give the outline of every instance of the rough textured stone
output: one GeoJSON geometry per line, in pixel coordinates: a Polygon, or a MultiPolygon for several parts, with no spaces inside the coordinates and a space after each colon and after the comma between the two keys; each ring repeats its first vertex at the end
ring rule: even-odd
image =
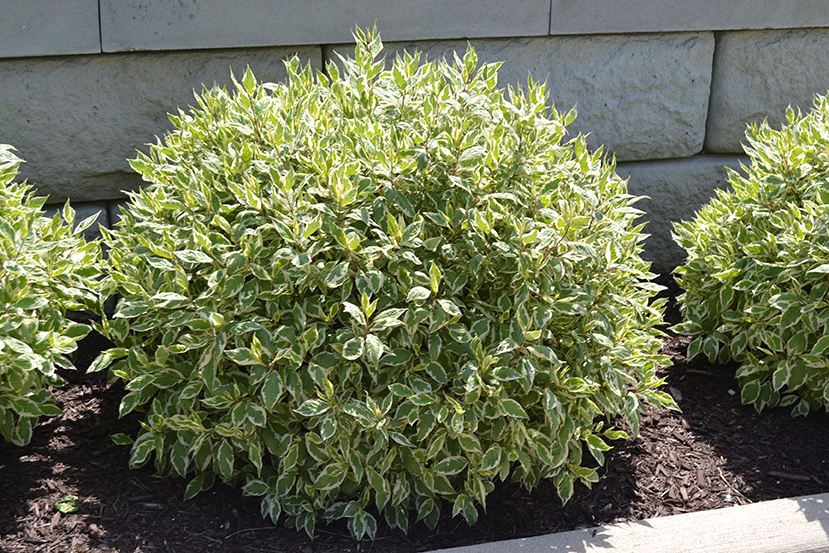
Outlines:
{"type": "Polygon", "coordinates": [[[385,40],[403,40],[476,37],[547,35],[549,26],[550,4],[548,0],[487,0],[446,2],[442,0],[410,0],[406,2],[389,2],[378,0],[329,0],[322,2],[302,0],[184,0],[175,3],[167,0],[101,0],[102,42],[104,51],[155,50],[302,44],[326,44],[350,41],[353,29],[358,25],[363,28],[377,25],[385,40]]]}
{"type": "Polygon", "coordinates": [[[78,54],[100,52],[100,35],[98,9],[98,2],[94,0],[38,0],[33,2],[27,1],[17,1],[3,2],[0,17],[0,58],[78,54]]]}
{"type": "MultiPolygon", "coordinates": [[[[125,161],[135,157],[136,149],[148,150],[145,145],[172,128],[166,114],[196,104],[192,91],[201,91],[202,83],[223,85],[230,82],[231,69],[240,77],[249,63],[260,81],[280,80],[286,75],[282,60],[299,49],[294,48],[261,49],[153,54],[126,54],[0,61],[0,140],[16,146],[19,156],[27,161],[21,168],[21,176],[36,186],[40,195],[48,194],[56,203],[70,196],[74,201],[123,198],[122,190],[136,188],[142,182],[125,161]]],[[[320,49],[299,48],[300,57],[320,67],[320,49]]]]}
{"type": "MultiPolygon", "coordinates": [[[[86,239],[91,240],[101,238],[101,234],[99,228],[101,226],[108,228],[110,227],[110,222],[107,205],[101,202],[86,202],[82,203],[71,203],[71,206],[76,212],[75,220],[77,224],[89,217],[97,214],[97,218],[95,222],[83,232],[86,239]]],[[[51,217],[62,210],[63,205],[52,204],[44,207],[44,210],[47,216],[51,217]]]]}
{"type": "Polygon", "coordinates": [[[685,251],[671,239],[672,222],[691,219],[702,205],[708,202],[715,194],[715,190],[728,187],[726,166],[738,171],[740,163],[749,164],[748,158],[740,156],[696,156],[688,159],[618,164],[617,173],[624,178],[629,178],[629,193],[636,196],[649,196],[636,203],[634,207],[645,212],[642,220],[647,222],[644,232],[650,235],[645,244],[643,258],[652,261],[654,273],[668,274],[685,259],[685,251]]]}
{"type": "MultiPolygon", "coordinates": [[[[679,33],[667,35],[609,35],[605,36],[492,39],[471,40],[481,62],[505,61],[499,74],[499,84],[526,84],[529,73],[537,80],[547,80],[551,97],[559,110],[568,110],[577,105],[578,117],[569,129],[574,133],[590,133],[588,141],[593,148],[603,144],[621,160],[639,160],[684,157],[698,153],[702,148],[707,110],[714,39],[712,33],[679,33]]],[[[467,41],[435,41],[408,43],[386,43],[386,56],[392,59],[397,51],[421,49],[430,60],[445,56],[451,60],[453,50],[463,55],[467,41]]],[[[346,54],[352,52],[350,45],[325,48],[325,59],[332,59],[333,50],[346,54]]]]}
{"type": "Polygon", "coordinates": [[[552,0],[550,35],[575,34],[686,31],[745,29],[789,28],[829,26],[829,11],[824,0],[789,0],[785,2],[778,0],[725,1],[719,0],[688,0],[681,2],[671,2],[668,9],[663,3],[652,0],[552,0]]]}
{"type": "Polygon", "coordinates": [[[800,29],[787,31],[752,31],[723,33],[718,37],[714,69],[705,150],[715,153],[741,153],[747,125],[768,118],[770,124],[778,128],[785,119],[786,106],[800,107],[804,112],[812,108],[814,94],[826,94],[829,87],[829,29],[800,29]]]}

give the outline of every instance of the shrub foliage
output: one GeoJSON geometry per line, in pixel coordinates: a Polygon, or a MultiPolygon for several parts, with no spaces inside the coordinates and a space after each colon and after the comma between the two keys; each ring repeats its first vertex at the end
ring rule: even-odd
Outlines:
{"type": "Polygon", "coordinates": [[[679,298],[684,320],[676,329],[695,338],[689,346],[688,358],[704,353],[711,362],[738,361],[741,365],[737,373],[743,403],[753,404],[759,413],[765,406],[793,405],[793,415],[803,415],[829,403],[829,371],[827,367],[829,305],[826,300],[829,284],[829,105],[825,97],[816,97],[814,110],[805,116],[787,109],[788,124],[776,131],[765,122],[747,129],[751,167],[742,167],[745,176],[731,170],[729,180],[733,191],[718,191],[717,197],[701,209],[693,220],[674,225],[676,242],[688,251],[687,262],[676,270],[677,281],[687,291],[679,298]]]}
{"type": "Polygon", "coordinates": [[[89,326],[72,322],[65,317],[67,310],[97,309],[96,281],[100,275],[100,246],[93,242],[87,243],[81,232],[94,222],[94,217],[85,220],[73,231],[76,216],[67,202],[61,213],[51,218],[45,217],[41,209],[47,198],[29,195],[30,185],[14,182],[21,160],[14,155],[11,146],[0,144],[0,303],[3,307],[0,317],[0,433],[6,441],[22,446],[30,442],[33,429],[40,416],[54,416],[61,413],[46,385],[59,386],[66,382],[56,373],[56,368],[72,368],[72,362],[66,357],[76,349],[76,342],[90,331],[89,326]]]}
{"type": "Polygon", "coordinates": [[[144,405],[148,415],[132,447],[131,465],[143,465],[154,455],[158,472],[191,477],[185,495],[191,497],[220,479],[244,481],[244,492],[262,497],[262,513],[313,534],[316,523],[345,518],[354,536],[374,536],[378,512],[394,527],[408,529],[410,511],[434,528],[443,502],[473,524],[496,478],[517,480],[532,488],[542,478],[553,478],[563,500],[570,498],[574,482],[595,483],[598,472],[582,463],[583,446],[601,463],[607,440],[624,435],[593,420],[622,414],[637,429],[643,402],[674,405],[658,388],[660,304],[647,304],[654,291],[647,264],[639,258],[641,235],[625,184],[598,152],[590,154],[582,137],[562,143],[570,117],[547,108],[545,88],[530,81],[526,92],[511,91],[509,101],[497,87],[497,64],[479,66],[473,49],[453,63],[421,63],[419,55],[403,55],[386,71],[379,36],[358,31],[355,57],[327,65],[327,75],[289,60],[287,84],[259,84],[249,69],[232,93],[214,87],[197,97],[198,107],[171,117],[176,130],[131,164],[151,184],[133,195],[119,227],[109,234],[111,289],[123,295],[114,317],[101,328],[119,346],[100,359],[100,365],[121,357],[112,373],[127,381],[122,414],[144,405]]]}

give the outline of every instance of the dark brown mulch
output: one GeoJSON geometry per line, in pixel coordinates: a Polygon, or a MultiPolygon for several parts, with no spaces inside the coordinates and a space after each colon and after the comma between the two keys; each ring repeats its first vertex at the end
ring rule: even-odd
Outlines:
{"type": "MultiPolygon", "coordinates": [[[[687,338],[666,338],[665,351],[674,357],[674,366],[666,370],[667,388],[677,399],[683,413],[649,410],[637,440],[617,443],[609,455],[599,483],[590,490],[579,486],[573,499],[563,508],[551,483],[544,483],[530,493],[514,484],[500,484],[488,499],[488,511],[473,528],[446,512],[435,532],[418,523],[406,535],[380,525],[376,541],[354,541],[342,524],[321,528],[313,542],[303,534],[273,526],[260,517],[257,499],[244,498],[238,490],[222,485],[186,503],[181,500],[185,483],[180,479],[154,479],[150,467],[132,472],[127,468],[128,448],[113,446],[109,436],[117,432],[136,433],[137,418],[117,419],[120,385],[108,385],[102,376],[75,374],[70,385],[56,392],[65,414],[41,423],[30,446],[21,449],[0,441],[0,550],[7,552],[237,552],[354,552],[391,553],[429,550],[544,534],[598,525],[737,505],[829,491],[829,469],[824,462],[829,444],[829,421],[823,412],[792,420],[787,409],[768,410],[761,415],[740,404],[733,368],[713,367],[696,359],[689,364],[684,357],[687,338]],[[80,498],[79,512],[65,515],[55,510],[53,504],[68,494],[80,498]]],[[[89,337],[82,346],[80,364],[88,363],[105,344],[100,337],[89,337]]],[[[667,320],[677,322],[676,310],[671,308],[667,320]]]]}

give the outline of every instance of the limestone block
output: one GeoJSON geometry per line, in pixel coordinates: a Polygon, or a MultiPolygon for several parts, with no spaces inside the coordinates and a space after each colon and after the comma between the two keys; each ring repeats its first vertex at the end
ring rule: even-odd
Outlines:
{"type": "Polygon", "coordinates": [[[635,196],[649,196],[633,205],[646,213],[641,220],[648,222],[643,232],[651,236],[646,240],[642,257],[653,263],[652,271],[659,274],[668,274],[685,259],[685,252],[671,237],[672,223],[693,218],[698,210],[715,195],[715,190],[728,187],[726,166],[738,171],[740,163],[749,164],[749,158],[741,156],[697,156],[687,159],[618,164],[617,173],[624,178],[629,178],[629,193],[635,196]]]}
{"type": "Polygon", "coordinates": [[[672,2],[669,8],[653,0],[552,0],[550,35],[577,34],[687,31],[742,29],[757,29],[810,27],[829,26],[829,14],[824,0],[791,0],[784,2],[777,0],[757,0],[724,2],[720,0],[686,0],[682,2],[672,2]]]}
{"type": "Polygon", "coordinates": [[[785,119],[786,106],[800,107],[804,112],[811,110],[814,94],[826,94],[829,87],[829,29],[798,29],[783,31],[778,30],[734,32],[723,33],[718,39],[714,67],[709,116],[705,145],[706,150],[715,153],[741,153],[747,125],[767,118],[772,126],[778,128],[785,119]]]}
{"type": "MultiPolygon", "coordinates": [[[[107,205],[101,202],[84,202],[82,203],[70,203],[71,207],[76,211],[75,220],[76,224],[81,222],[90,216],[97,215],[95,222],[83,232],[86,239],[91,240],[101,238],[101,234],[99,228],[101,226],[109,228],[110,222],[107,205]]],[[[52,217],[63,210],[63,205],[51,204],[44,207],[44,210],[47,216],[52,217]]]]}
{"type": "MultiPolygon", "coordinates": [[[[471,40],[481,63],[505,61],[498,76],[501,86],[526,84],[528,74],[541,81],[547,80],[550,95],[558,110],[566,111],[577,105],[578,117],[569,128],[572,133],[590,133],[588,141],[593,149],[602,144],[620,160],[640,160],[685,157],[698,153],[702,148],[707,110],[714,39],[712,33],[678,33],[666,35],[656,34],[494,39],[471,40]]],[[[467,41],[386,43],[386,56],[392,60],[396,52],[420,50],[431,60],[445,56],[451,60],[455,50],[462,56],[466,49],[467,41]]],[[[324,59],[332,59],[334,50],[344,54],[352,53],[352,46],[343,45],[325,48],[324,59]]]]}
{"type": "Polygon", "coordinates": [[[194,0],[175,2],[164,0],[100,0],[103,51],[158,50],[307,44],[328,44],[350,41],[354,27],[369,28],[376,23],[384,40],[404,40],[475,37],[545,35],[549,32],[550,0],[478,0],[474,1],[412,0],[405,2],[388,2],[380,0],[328,0],[322,3],[303,0],[194,0]]]}
{"type": "Polygon", "coordinates": [[[97,0],[36,0],[3,2],[0,17],[0,58],[79,54],[100,52],[100,32],[97,0]]]}
{"type": "Polygon", "coordinates": [[[108,200],[124,197],[122,191],[137,188],[142,182],[125,160],[134,158],[137,149],[149,150],[145,145],[172,128],[166,114],[196,104],[193,91],[201,91],[203,83],[224,85],[231,82],[231,70],[240,78],[249,64],[261,82],[280,80],[286,75],[282,60],[298,51],[301,58],[316,67],[320,66],[320,49],[311,47],[293,48],[244,49],[210,52],[185,52],[154,54],[126,54],[0,61],[0,140],[16,147],[18,156],[27,161],[21,167],[21,179],[27,179],[55,203],[69,197],[75,200],[108,200]]]}

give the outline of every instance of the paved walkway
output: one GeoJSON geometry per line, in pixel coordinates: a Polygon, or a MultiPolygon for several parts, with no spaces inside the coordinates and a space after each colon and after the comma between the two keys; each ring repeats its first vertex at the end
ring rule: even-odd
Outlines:
{"type": "Polygon", "coordinates": [[[610,525],[529,538],[441,550],[440,553],[610,553],[788,553],[829,553],[829,493],[770,501],[730,508],[656,518],[642,521],[610,525]]]}

